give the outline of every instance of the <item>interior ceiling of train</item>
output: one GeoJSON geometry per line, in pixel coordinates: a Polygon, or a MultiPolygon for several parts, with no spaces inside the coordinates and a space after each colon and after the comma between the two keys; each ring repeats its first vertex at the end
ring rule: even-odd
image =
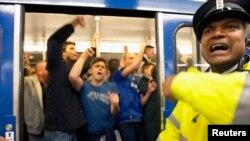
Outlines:
{"type": "MultiPolygon", "coordinates": [[[[89,47],[91,39],[93,34],[98,30],[101,35],[100,44],[100,48],[101,52],[123,52],[123,46],[127,45],[131,53],[135,48],[135,51],[139,49],[140,42],[145,41],[149,43],[147,44],[155,45],[155,19],[145,18],[124,17],[104,16],[100,16],[84,15],[86,23],[86,27],[84,28],[77,27],[74,33],[70,36],[69,40],[76,42],[78,52],[84,51],[84,48],[89,47]]],[[[25,30],[24,41],[25,39],[24,47],[24,51],[29,52],[42,52],[46,51],[46,46],[47,40],[51,34],[57,30],[60,27],[67,23],[69,23],[75,19],[78,15],[60,14],[38,13],[25,13],[25,30]]]]}
{"type": "MultiPolygon", "coordinates": [[[[79,53],[85,50],[85,48],[92,46],[90,42],[94,33],[98,30],[101,35],[100,44],[100,51],[104,57],[108,58],[113,57],[118,57],[124,52],[123,47],[128,45],[128,52],[138,52],[140,43],[144,41],[151,45],[156,46],[156,33],[155,29],[156,25],[154,18],[142,18],[128,17],[106,16],[102,16],[84,15],[86,22],[86,27],[82,29],[83,28],[78,27],[68,40],[76,42],[76,48],[79,53]],[[99,20],[96,18],[99,17],[99,20]]],[[[25,14],[25,24],[24,45],[24,49],[25,53],[30,55],[30,60],[33,65],[39,60],[46,59],[47,41],[51,34],[52,34],[59,28],[65,24],[73,21],[79,15],[61,14],[39,13],[33,13],[29,12],[25,14]]],[[[186,46],[192,44],[189,36],[194,36],[191,28],[183,28],[178,35],[180,40],[177,40],[179,49],[181,53],[186,54],[190,54],[190,49],[186,46]]]]}

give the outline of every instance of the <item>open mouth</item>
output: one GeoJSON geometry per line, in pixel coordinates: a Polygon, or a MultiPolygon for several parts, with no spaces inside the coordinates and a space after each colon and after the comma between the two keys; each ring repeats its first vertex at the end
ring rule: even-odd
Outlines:
{"type": "Polygon", "coordinates": [[[228,50],[228,46],[225,44],[216,44],[212,45],[209,49],[210,52],[218,51],[222,50],[223,51],[228,50]]]}

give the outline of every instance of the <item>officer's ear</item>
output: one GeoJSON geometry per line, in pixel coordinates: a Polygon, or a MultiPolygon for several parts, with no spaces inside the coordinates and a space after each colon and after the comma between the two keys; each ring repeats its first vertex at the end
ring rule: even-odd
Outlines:
{"type": "Polygon", "coordinates": [[[246,44],[246,49],[249,50],[250,50],[250,38],[246,38],[246,42],[245,40],[246,44]]]}

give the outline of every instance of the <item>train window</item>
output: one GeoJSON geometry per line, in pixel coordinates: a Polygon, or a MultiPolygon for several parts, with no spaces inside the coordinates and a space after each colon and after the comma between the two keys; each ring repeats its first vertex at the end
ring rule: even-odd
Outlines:
{"type": "Polygon", "coordinates": [[[193,31],[192,27],[182,27],[177,31],[176,38],[176,51],[177,69],[177,73],[181,71],[186,71],[186,69],[190,66],[196,67],[197,68],[201,71],[204,71],[208,66],[208,65],[203,59],[201,56],[200,48],[200,44],[197,42],[195,34],[193,31]]]}

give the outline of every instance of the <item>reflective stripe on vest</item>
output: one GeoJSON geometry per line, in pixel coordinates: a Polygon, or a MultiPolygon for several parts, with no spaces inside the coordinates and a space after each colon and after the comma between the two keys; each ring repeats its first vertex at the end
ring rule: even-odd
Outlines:
{"type": "Polygon", "coordinates": [[[187,140],[181,133],[180,136],[180,141],[187,141],[187,140]]]}
{"type": "Polygon", "coordinates": [[[235,114],[235,116],[232,124],[250,124],[250,109],[249,111],[250,107],[250,75],[248,74],[246,78],[243,90],[241,95],[240,98],[235,114]]]}
{"type": "Polygon", "coordinates": [[[170,122],[179,130],[180,130],[180,124],[174,116],[175,115],[171,114],[168,119],[169,119],[170,122]]]}
{"type": "MultiPolygon", "coordinates": [[[[169,119],[170,122],[180,131],[180,123],[178,121],[174,116],[174,115],[171,114],[168,119],[169,119]]],[[[187,140],[181,133],[181,131],[180,133],[180,141],[187,141],[187,140]]],[[[167,129],[166,128],[166,130],[167,130],[167,129]]],[[[160,140],[159,139],[159,141],[160,141],[160,140]]]]}
{"type": "Polygon", "coordinates": [[[161,141],[160,136],[158,136],[158,138],[154,141],[161,141]]]}

